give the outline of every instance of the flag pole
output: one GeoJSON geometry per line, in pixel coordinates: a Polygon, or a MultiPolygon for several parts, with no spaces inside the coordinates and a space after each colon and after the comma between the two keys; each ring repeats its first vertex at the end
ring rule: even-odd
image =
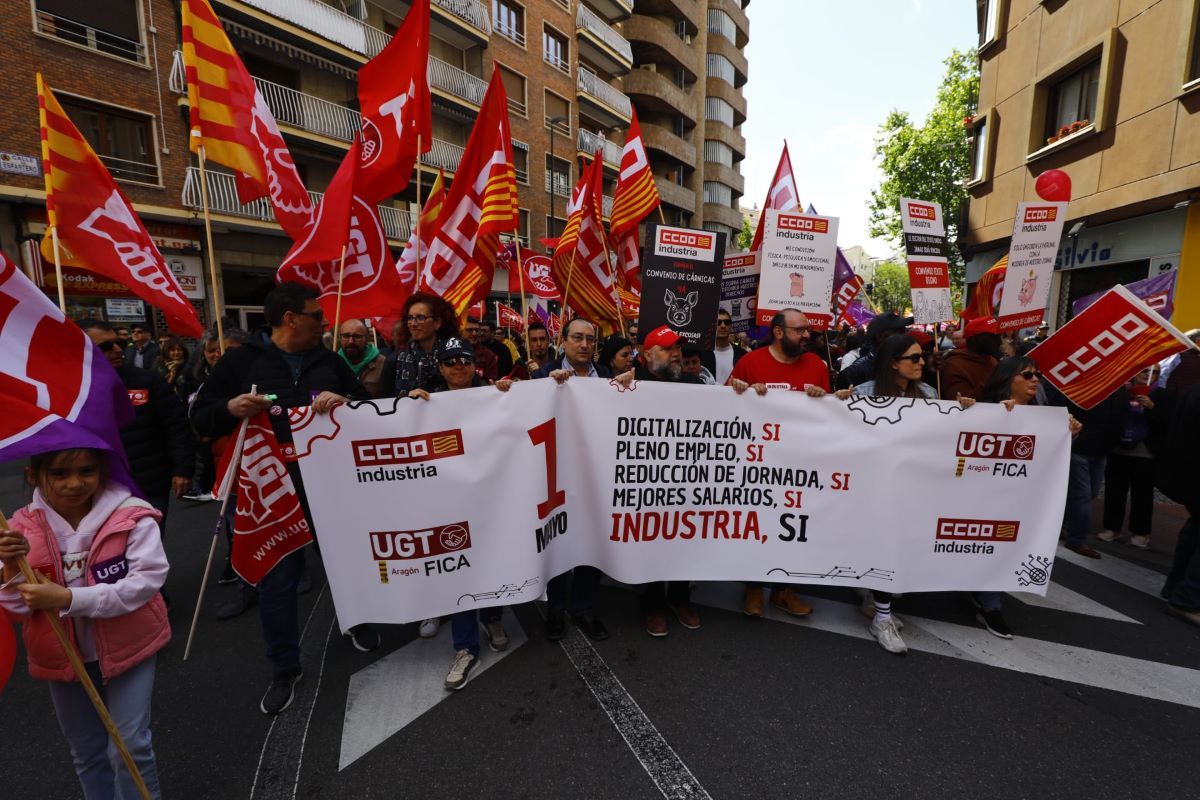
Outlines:
{"type": "MultiPolygon", "coordinates": [[[[187,661],[190,655],[207,584],[209,580],[217,546],[224,522],[229,499],[232,494],[232,486],[219,488],[226,488],[214,530],[206,563],[184,651],[183,660],[187,661]]],[[[248,417],[242,420],[234,441],[230,446],[236,447],[223,483],[231,478],[235,481],[240,465],[243,443],[249,419],[248,417]]],[[[258,386],[252,385],[250,394],[255,394],[258,386]]]]}
{"type": "MultiPolygon", "coordinates": [[[[128,749],[84,665],[81,657],[74,645],[68,638],[63,628],[57,612],[51,609],[43,609],[42,611],[54,634],[63,649],[76,676],[93,705],[113,744],[119,753],[143,800],[150,800],[151,795],[128,749]]],[[[24,556],[19,556],[16,560],[16,565],[26,582],[32,584],[47,583],[40,574],[33,571],[24,556]]],[[[7,533],[11,531],[4,515],[0,512],[0,531],[7,533]]]]}
{"type": "Polygon", "coordinates": [[[65,316],[67,311],[65,300],[64,278],[61,263],[60,247],[57,232],[57,226],[51,226],[50,230],[55,266],[58,300],[60,309],[65,316]]]}
{"type": "Polygon", "coordinates": [[[197,150],[199,166],[202,206],[206,237],[206,242],[209,259],[209,268],[213,303],[219,347],[219,352],[223,355],[225,351],[225,341],[223,325],[223,310],[221,306],[217,282],[217,273],[210,212],[208,186],[206,174],[206,149],[202,143],[197,150]]]}
{"type": "Polygon", "coordinates": [[[667,224],[665,220],[665,215],[660,204],[657,208],[658,213],[660,218],[660,222],[663,226],[667,224]]]}
{"type": "Polygon", "coordinates": [[[422,192],[422,168],[421,164],[422,144],[422,135],[418,131],[417,138],[417,152],[416,171],[417,175],[416,198],[416,204],[417,210],[415,230],[416,250],[416,265],[413,291],[419,290],[421,277],[423,270],[421,247],[421,219],[423,215],[422,192]]]}
{"type": "Polygon", "coordinates": [[[519,287],[522,304],[522,315],[524,322],[524,337],[526,348],[526,357],[531,359],[531,351],[529,341],[529,325],[527,301],[524,282],[524,268],[522,262],[522,256],[519,235],[514,237],[516,251],[516,263],[515,267],[518,271],[519,277],[519,287]]]}
{"type": "Polygon", "coordinates": [[[567,283],[563,294],[562,307],[560,314],[559,347],[561,347],[566,324],[566,315],[568,308],[568,302],[571,285],[574,274],[576,270],[576,251],[573,246],[567,283]]]}
{"type": "Polygon", "coordinates": [[[341,250],[339,265],[338,282],[333,334],[333,350],[336,354],[338,350],[339,332],[341,317],[341,310],[343,294],[344,276],[344,270],[346,257],[347,245],[348,244],[344,243],[341,250]]]}

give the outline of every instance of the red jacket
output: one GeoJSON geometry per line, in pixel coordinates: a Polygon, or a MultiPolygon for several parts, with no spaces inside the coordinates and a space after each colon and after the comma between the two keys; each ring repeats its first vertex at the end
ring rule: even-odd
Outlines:
{"type": "MultiPolygon", "coordinates": [[[[161,594],[157,592],[150,601],[129,613],[109,618],[92,618],[93,632],[101,672],[106,681],[123,673],[150,657],[167,644],[171,636],[166,607],[161,594]]],[[[103,524],[94,537],[85,568],[85,581],[89,587],[100,582],[113,583],[124,576],[126,540],[138,520],[148,516],[159,519],[159,512],[137,500],[126,500],[103,524]]],[[[41,680],[70,681],[78,679],[44,614],[32,614],[23,621],[23,638],[28,657],[30,676],[41,680]]],[[[57,583],[64,583],[61,554],[53,531],[42,510],[26,507],[17,512],[10,524],[25,536],[31,547],[26,559],[35,568],[57,583]]],[[[61,617],[68,638],[74,643],[74,629],[68,617],[61,617]]]]}

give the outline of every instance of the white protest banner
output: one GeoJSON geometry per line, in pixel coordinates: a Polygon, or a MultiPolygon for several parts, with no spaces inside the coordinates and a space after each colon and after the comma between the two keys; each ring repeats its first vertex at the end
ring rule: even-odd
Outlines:
{"type": "Polygon", "coordinates": [[[600,379],[573,379],[560,386],[550,381],[521,381],[505,394],[490,386],[438,393],[428,401],[403,399],[350,404],[322,417],[298,408],[291,417],[298,458],[340,625],[406,622],[478,607],[529,601],[541,596],[550,577],[587,563],[630,585],[658,580],[745,580],[912,591],[977,590],[1045,592],[1062,519],[1070,450],[1066,411],[1057,407],[1017,408],[982,403],[966,410],[944,401],[856,398],[848,402],[779,392],[737,395],[729,388],[638,382],[629,391],[600,379]],[[480,481],[480,475],[513,475],[508,481],[480,481]]]}
{"type": "Polygon", "coordinates": [[[760,261],[761,268],[757,304],[757,325],[767,325],[776,312],[795,307],[806,315],[814,329],[826,329],[832,325],[832,300],[837,244],[838,218],[769,209],[764,212],[765,221],[760,261]]]}
{"type": "Polygon", "coordinates": [[[1033,326],[1042,321],[1049,294],[1052,275],[1066,216],[1067,202],[1018,203],[1003,292],[997,315],[1000,331],[1010,331],[1033,326]]]}
{"type": "Polygon", "coordinates": [[[935,202],[901,198],[900,203],[902,228],[907,258],[914,321],[919,324],[934,324],[954,320],[950,288],[949,270],[945,247],[945,231],[941,205],[935,202]]]}
{"type": "Polygon", "coordinates": [[[741,333],[746,332],[756,325],[755,312],[759,275],[759,253],[738,253],[725,255],[721,283],[721,297],[720,308],[731,315],[731,333],[741,333]]]}

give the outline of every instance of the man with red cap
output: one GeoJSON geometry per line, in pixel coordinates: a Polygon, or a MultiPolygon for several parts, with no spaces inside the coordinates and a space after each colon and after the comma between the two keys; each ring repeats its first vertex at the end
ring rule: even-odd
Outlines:
{"type": "Polygon", "coordinates": [[[956,400],[962,397],[978,399],[979,393],[999,361],[1001,340],[997,321],[991,317],[976,317],[968,322],[964,330],[965,348],[951,350],[945,357],[940,370],[941,380],[941,399],[956,400]]]}

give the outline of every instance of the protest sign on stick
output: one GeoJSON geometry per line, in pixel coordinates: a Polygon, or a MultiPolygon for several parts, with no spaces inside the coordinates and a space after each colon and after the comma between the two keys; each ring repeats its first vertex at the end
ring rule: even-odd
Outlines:
{"type": "Polygon", "coordinates": [[[647,239],[642,260],[642,285],[639,315],[639,334],[644,335],[665,324],[684,338],[684,342],[708,349],[712,347],[717,313],[720,301],[726,236],[722,233],[660,225],[651,222],[647,231],[647,239]]]}
{"type": "Polygon", "coordinates": [[[902,230],[906,253],[914,321],[918,324],[936,324],[953,320],[953,315],[943,213],[939,203],[901,197],[900,202],[902,230]]]}
{"type": "Polygon", "coordinates": [[[1056,256],[1066,218],[1067,202],[1018,203],[1013,235],[1008,255],[1009,259],[1004,279],[1004,288],[997,314],[1000,332],[1012,331],[1036,325],[1044,318],[1056,256]]]}
{"type": "Polygon", "coordinates": [[[815,330],[828,329],[833,324],[832,302],[837,244],[838,218],[768,209],[764,215],[766,219],[761,253],[759,289],[757,301],[757,325],[768,325],[775,313],[788,308],[798,309],[806,315],[815,330]]]}

